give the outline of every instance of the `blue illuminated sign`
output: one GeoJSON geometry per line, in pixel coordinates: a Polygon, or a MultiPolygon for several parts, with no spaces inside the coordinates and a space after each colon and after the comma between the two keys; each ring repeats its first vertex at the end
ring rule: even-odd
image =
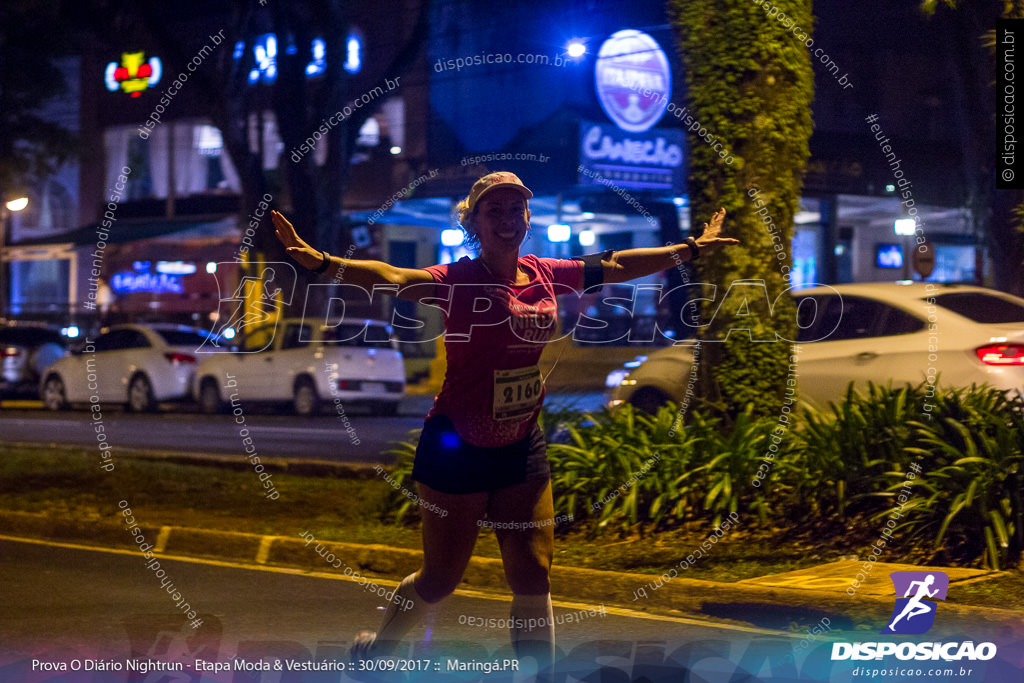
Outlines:
{"type": "Polygon", "coordinates": [[[276,74],[277,40],[275,35],[268,33],[256,37],[253,49],[256,65],[250,72],[249,77],[250,84],[262,79],[266,83],[275,82],[276,74]]]}
{"type": "Polygon", "coordinates": [[[629,134],[613,126],[581,121],[580,126],[580,167],[579,181],[581,185],[612,185],[619,187],[654,190],[668,190],[678,193],[683,191],[685,179],[683,169],[685,135],[681,130],[659,129],[636,134],[629,134]]]}
{"type": "Polygon", "coordinates": [[[346,42],[346,60],[343,65],[343,68],[350,73],[355,74],[361,70],[363,59],[363,40],[361,35],[356,29],[348,35],[346,42]]]}
{"type": "MultiPolygon", "coordinates": [[[[253,44],[253,54],[255,65],[250,72],[248,77],[249,83],[272,83],[276,80],[277,70],[278,42],[275,34],[267,33],[256,37],[253,44]]],[[[348,35],[345,45],[345,53],[346,57],[343,68],[350,73],[358,73],[361,69],[363,61],[363,40],[359,32],[355,30],[348,35]]],[[[326,67],[326,42],[318,37],[311,40],[310,51],[311,60],[304,69],[307,77],[322,76],[326,67]]],[[[240,59],[244,52],[244,43],[240,41],[235,46],[233,55],[234,59],[240,59]]],[[[298,50],[294,44],[290,44],[285,47],[286,54],[296,54],[298,50]]]]}
{"type": "Polygon", "coordinates": [[[155,268],[158,273],[164,273],[170,275],[187,275],[195,273],[197,269],[196,265],[190,262],[176,261],[158,261],[155,268]]]}
{"type": "Polygon", "coordinates": [[[325,58],[326,52],[326,48],[325,41],[321,38],[314,38],[312,42],[312,61],[307,65],[306,70],[307,76],[317,76],[323,74],[326,66],[326,62],[325,58]]]}
{"type": "Polygon", "coordinates": [[[661,119],[668,105],[668,99],[671,95],[671,72],[667,56],[652,36],[637,30],[622,30],[613,34],[601,45],[595,65],[595,87],[601,106],[612,121],[623,130],[635,133],[647,131],[661,119]]]}
{"type": "Polygon", "coordinates": [[[121,272],[112,276],[111,287],[117,293],[182,293],[184,289],[182,276],[172,275],[164,273],[155,274],[147,272],[121,272]]]}
{"type": "Polygon", "coordinates": [[[876,244],[876,267],[897,269],[903,267],[903,254],[900,244],[876,244]]]}

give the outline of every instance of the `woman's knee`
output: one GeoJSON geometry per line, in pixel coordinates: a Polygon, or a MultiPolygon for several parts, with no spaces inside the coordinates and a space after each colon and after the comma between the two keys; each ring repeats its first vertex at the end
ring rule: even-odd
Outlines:
{"type": "Polygon", "coordinates": [[[551,557],[541,553],[530,553],[532,554],[517,557],[514,561],[505,560],[505,568],[506,578],[513,593],[526,594],[542,594],[550,592],[550,575],[551,557]]]}
{"type": "Polygon", "coordinates": [[[415,582],[416,591],[427,603],[435,603],[453,593],[463,577],[447,571],[429,571],[422,569],[415,582]]]}

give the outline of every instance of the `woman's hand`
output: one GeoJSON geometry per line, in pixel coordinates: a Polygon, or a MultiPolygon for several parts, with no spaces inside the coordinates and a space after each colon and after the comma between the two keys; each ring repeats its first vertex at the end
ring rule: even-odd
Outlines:
{"type": "Polygon", "coordinates": [[[292,224],[281,214],[277,210],[272,210],[271,215],[275,228],[275,234],[285,247],[288,254],[301,265],[308,269],[315,269],[321,265],[323,258],[320,251],[310,246],[298,236],[292,224]]]}
{"type": "Polygon", "coordinates": [[[722,226],[726,213],[724,208],[720,208],[713,216],[710,223],[704,223],[704,233],[695,241],[700,252],[709,251],[721,246],[739,244],[739,240],[734,238],[728,238],[720,237],[722,226]]]}

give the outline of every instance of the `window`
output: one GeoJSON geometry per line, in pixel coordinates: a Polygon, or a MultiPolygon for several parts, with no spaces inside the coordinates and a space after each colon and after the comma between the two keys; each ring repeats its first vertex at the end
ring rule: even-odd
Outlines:
{"type": "Polygon", "coordinates": [[[356,324],[342,324],[336,327],[323,328],[324,342],[364,348],[393,348],[390,336],[391,327],[377,324],[362,325],[356,324]]]}
{"type": "Polygon", "coordinates": [[[938,282],[971,282],[975,280],[976,250],[975,246],[961,245],[935,244],[935,264],[934,269],[929,279],[938,282]]]}
{"type": "Polygon", "coordinates": [[[822,334],[827,331],[821,327],[821,314],[824,304],[829,297],[820,297],[807,296],[796,298],[798,327],[797,332],[797,342],[807,342],[820,339],[821,334],[817,334],[817,330],[822,329],[822,334]]]}
{"type": "Polygon", "coordinates": [[[915,333],[925,328],[924,321],[907,312],[879,301],[851,296],[824,295],[815,297],[809,296],[798,298],[798,342],[821,341],[833,341],[881,336],[890,336],[915,333]]]}
{"type": "Polygon", "coordinates": [[[107,163],[105,188],[123,187],[120,200],[137,200],[168,197],[173,185],[175,196],[182,197],[207,193],[240,192],[240,181],[228,155],[223,152],[223,143],[218,129],[198,121],[176,120],[157,127],[143,138],[139,136],[138,127],[114,126],[103,131],[107,163]],[[125,165],[131,168],[131,174],[121,175],[125,165]],[[173,166],[174,176],[169,175],[173,166]]]}
{"type": "Polygon", "coordinates": [[[300,348],[304,345],[304,340],[309,340],[311,332],[309,325],[297,324],[291,324],[286,327],[281,349],[295,349],[300,348]]]}
{"type": "Polygon", "coordinates": [[[135,330],[129,329],[113,330],[105,335],[98,337],[94,345],[96,352],[100,352],[122,350],[126,350],[138,348],[148,348],[150,345],[144,334],[135,330]]]}
{"type": "Polygon", "coordinates": [[[1019,323],[1024,322],[1024,307],[1013,301],[982,292],[955,292],[941,295],[934,297],[937,304],[977,323],[986,324],[996,324],[1019,323]]]}
{"type": "Polygon", "coordinates": [[[51,178],[44,181],[38,189],[31,194],[29,203],[25,210],[18,214],[18,228],[30,228],[49,231],[54,230],[67,230],[74,226],[77,220],[77,202],[67,187],[57,179],[51,178]]]}
{"type": "Polygon", "coordinates": [[[53,343],[63,346],[67,346],[67,340],[55,331],[44,328],[22,327],[0,328],[0,344],[11,345],[36,346],[48,343],[53,343]]]}
{"type": "MultiPolygon", "coordinates": [[[[807,340],[834,341],[863,338],[876,336],[875,332],[888,307],[880,302],[853,296],[823,296],[815,298],[819,307],[817,319],[807,330],[801,329],[800,336],[807,340]]],[[[798,320],[805,314],[802,305],[798,320]]]]}
{"type": "Polygon", "coordinates": [[[900,309],[886,305],[882,305],[885,310],[885,316],[884,320],[879,328],[879,336],[890,336],[915,333],[925,328],[925,322],[915,316],[900,309]]]}
{"type": "Polygon", "coordinates": [[[239,345],[239,350],[243,352],[253,353],[261,351],[272,344],[276,328],[276,323],[263,326],[246,335],[241,341],[239,345]]]}
{"type": "Polygon", "coordinates": [[[54,311],[67,310],[69,303],[70,259],[55,254],[50,259],[9,261],[10,275],[10,302],[11,312],[17,314],[38,314],[54,311]]]}
{"type": "Polygon", "coordinates": [[[172,330],[160,329],[155,331],[169,346],[189,346],[198,348],[204,344],[208,335],[185,330],[172,330]]]}

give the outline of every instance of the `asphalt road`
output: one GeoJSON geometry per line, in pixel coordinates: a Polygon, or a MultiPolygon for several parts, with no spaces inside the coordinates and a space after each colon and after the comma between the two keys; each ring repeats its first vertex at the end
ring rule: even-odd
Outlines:
{"type": "MultiPolygon", "coordinates": [[[[255,663],[265,658],[304,662],[331,660],[351,665],[347,646],[358,631],[377,627],[385,600],[364,589],[362,584],[342,576],[283,569],[240,566],[209,560],[160,560],[160,568],[149,568],[139,552],[87,549],[77,546],[0,539],[0,587],[0,680],[46,680],[41,668],[88,660],[122,663],[131,658],[185,663],[184,674],[196,673],[196,659],[230,664],[236,656],[255,663]],[[182,596],[175,598],[160,583],[171,581],[182,596]],[[189,607],[197,613],[193,618],[181,612],[189,607]]],[[[680,680],[684,663],[693,668],[690,680],[727,680],[736,669],[758,672],[769,659],[780,673],[787,670],[781,660],[800,642],[792,637],[748,628],[610,609],[602,616],[597,605],[556,603],[555,617],[583,613],[581,620],[556,627],[561,666],[578,678],[603,667],[604,681],[629,681],[647,675],[652,680],[680,680]]],[[[391,673],[381,680],[512,680],[499,674],[472,673],[467,679],[447,672],[449,659],[479,663],[512,657],[505,625],[492,628],[468,625],[468,618],[503,620],[508,617],[508,594],[457,593],[444,601],[430,624],[416,628],[395,657],[415,660],[432,675],[403,678],[391,673]]],[[[265,672],[252,675],[235,672],[217,676],[212,680],[259,681],[311,680],[310,674],[265,672]]],[[[350,680],[335,671],[312,680],[350,680]]],[[[168,679],[154,673],[148,680],[190,680],[180,674],[168,679]]],[[[125,680],[126,670],[110,680],[125,680]]],[[[395,582],[380,581],[389,591],[395,582]]]]}
{"type": "MultiPolygon", "coordinates": [[[[199,455],[243,455],[244,449],[239,431],[247,428],[261,454],[278,458],[294,458],[363,463],[391,463],[392,457],[380,455],[395,441],[404,440],[409,431],[420,428],[432,402],[431,396],[408,396],[403,401],[397,417],[379,417],[356,411],[340,415],[328,406],[318,417],[302,418],[266,407],[246,406],[239,419],[232,415],[202,415],[187,407],[165,407],[156,414],[129,414],[119,407],[105,406],[101,414],[108,442],[112,447],[189,453],[199,455]]],[[[83,409],[53,413],[27,402],[6,402],[0,412],[0,433],[5,443],[71,444],[90,447],[97,442],[90,412],[83,409]]],[[[549,404],[569,402],[590,409],[600,406],[600,394],[550,398],[549,404]]]]}
{"type": "MultiPolygon", "coordinates": [[[[108,442],[112,447],[187,453],[198,455],[244,455],[242,428],[247,430],[262,455],[279,458],[297,458],[353,462],[383,462],[381,452],[387,449],[389,442],[404,439],[409,431],[423,426],[423,416],[402,415],[389,418],[354,415],[347,415],[352,431],[335,415],[310,418],[245,411],[241,425],[230,415],[209,416],[196,414],[166,413],[143,415],[106,410],[102,415],[108,442]]],[[[0,431],[5,442],[72,444],[86,446],[95,444],[96,434],[87,411],[78,411],[55,414],[39,410],[5,410],[0,415],[0,431]]]]}

